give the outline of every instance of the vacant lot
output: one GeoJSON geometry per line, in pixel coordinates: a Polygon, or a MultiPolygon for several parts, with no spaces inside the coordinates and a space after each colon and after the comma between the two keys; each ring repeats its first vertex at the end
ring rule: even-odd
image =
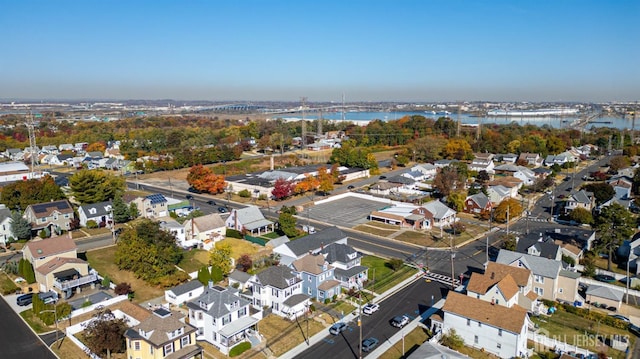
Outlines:
{"type": "Polygon", "coordinates": [[[231,245],[232,250],[231,257],[237,260],[241,255],[248,254],[253,260],[261,256],[267,256],[271,253],[271,249],[253,243],[242,239],[232,238],[226,238],[218,243],[227,243],[231,245]]]}
{"type": "MultiPolygon", "coordinates": [[[[289,321],[272,314],[266,317],[258,323],[259,332],[266,338],[267,346],[273,353],[277,357],[290,350],[304,341],[307,336],[307,324],[304,317],[298,319],[299,323],[289,321]]],[[[318,322],[309,318],[308,325],[308,338],[324,329],[324,326],[318,322]]]]}
{"type": "Polygon", "coordinates": [[[103,276],[108,275],[112,282],[116,284],[126,282],[130,284],[135,293],[134,302],[144,302],[156,297],[163,296],[164,292],[163,288],[153,287],[142,280],[135,277],[133,273],[129,271],[124,271],[119,269],[114,262],[114,255],[117,247],[114,246],[86,252],[86,257],[92,268],[96,270],[103,276]]]}
{"type": "Polygon", "coordinates": [[[416,269],[407,266],[403,266],[395,272],[387,263],[387,260],[373,256],[365,256],[362,258],[361,265],[369,267],[368,274],[369,283],[366,288],[377,293],[381,293],[400,283],[406,279],[416,274],[416,269]]]}
{"type": "Polygon", "coordinates": [[[203,250],[191,250],[184,253],[183,259],[178,263],[178,267],[179,267],[188,273],[196,272],[197,271],[204,266],[207,266],[209,263],[210,252],[203,250]]]}

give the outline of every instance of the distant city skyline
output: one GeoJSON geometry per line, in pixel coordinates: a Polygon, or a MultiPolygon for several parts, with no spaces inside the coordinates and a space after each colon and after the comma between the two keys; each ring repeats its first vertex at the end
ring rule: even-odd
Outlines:
{"type": "Polygon", "coordinates": [[[599,102],[640,100],[640,32],[637,21],[640,10],[639,1],[437,1],[383,1],[369,0],[308,2],[304,1],[126,1],[92,2],[28,0],[4,2],[0,14],[0,32],[4,35],[0,60],[0,99],[132,99],[296,101],[305,96],[310,102],[340,101],[344,92],[347,101],[392,101],[415,102],[459,101],[599,102]]]}

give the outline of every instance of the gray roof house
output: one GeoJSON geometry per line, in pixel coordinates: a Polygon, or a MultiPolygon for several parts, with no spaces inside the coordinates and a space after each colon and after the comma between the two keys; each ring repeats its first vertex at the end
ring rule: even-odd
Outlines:
{"type": "Polygon", "coordinates": [[[516,247],[516,252],[528,254],[556,260],[562,260],[562,252],[559,245],[554,243],[553,239],[544,236],[540,233],[538,238],[535,234],[528,236],[519,238],[516,247]]]}
{"type": "Polygon", "coordinates": [[[347,235],[337,227],[333,226],[313,234],[308,235],[286,243],[274,248],[274,252],[280,254],[282,264],[289,265],[289,264],[310,252],[313,253],[319,253],[324,247],[334,243],[338,243],[347,244],[347,235]]]}
{"type": "Polygon", "coordinates": [[[565,205],[564,207],[565,213],[569,213],[577,208],[583,208],[590,211],[594,208],[595,204],[595,198],[594,193],[581,190],[570,195],[565,201],[565,205]]]}
{"type": "Polygon", "coordinates": [[[621,304],[625,293],[621,290],[614,289],[607,286],[589,285],[586,291],[586,300],[590,302],[593,306],[594,303],[605,304],[608,306],[612,306],[620,309],[621,304]]]}
{"type": "Polygon", "coordinates": [[[241,232],[246,230],[248,232],[252,235],[260,235],[272,232],[275,230],[275,223],[266,219],[260,210],[257,206],[249,206],[241,209],[233,209],[225,222],[226,227],[229,228],[234,229],[241,232]]]}
{"type": "Polygon", "coordinates": [[[340,281],[341,285],[346,288],[361,288],[364,282],[368,277],[368,267],[361,265],[361,261],[362,255],[349,245],[341,243],[333,243],[324,247],[320,252],[325,256],[325,260],[334,267],[334,276],[336,280],[340,281]]]}
{"type": "Polygon", "coordinates": [[[98,224],[103,223],[107,223],[112,221],[112,201],[107,201],[91,204],[84,204],[78,207],[78,213],[81,227],[86,227],[87,221],[92,220],[98,224]]]}
{"type": "Polygon", "coordinates": [[[192,280],[187,282],[171,288],[165,290],[165,300],[169,303],[175,305],[180,305],[201,295],[204,291],[204,287],[202,283],[197,280],[192,280]]]}
{"type": "Polygon", "coordinates": [[[304,315],[310,304],[310,297],[303,292],[301,280],[291,268],[282,265],[269,267],[261,272],[251,277],[248,285],[253,306],[258,307],[271,307],[272,313],[291,320],[304,315]]]}

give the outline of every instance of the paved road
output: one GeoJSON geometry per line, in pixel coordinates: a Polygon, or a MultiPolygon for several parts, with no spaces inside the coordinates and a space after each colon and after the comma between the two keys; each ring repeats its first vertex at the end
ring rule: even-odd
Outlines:
{"type": "Polygon", "coordinates": [[[8,304],[3,297],[0,301],[0,357],[3,359],[21,359],[25,358],[34,359],[53,359],[57,358],[49,349],[31,330],[8,304]]]}
{"type": "MultiPolygon", "coordinates": [[[[390,320],[396,315],[406,315],[413,319],[426,311],[446,293],[447,289],[441,284],[434,282],[427,283],[423,280],[419,280],[387,299],[381,302],[379,311],[370,316],[363,316],[362,338],[374,337],[382,342],[388,339],[400,330],[390,325],[390,320]],[[431,299],[433,295],[433,304],[431,299]]],[[[327,337],[298,356],[300,358],[358,358],[360,337],[359,328],[356,322],[348,323],[349,329],[336,336],[330,335],[327,330],[327,337]]]]}

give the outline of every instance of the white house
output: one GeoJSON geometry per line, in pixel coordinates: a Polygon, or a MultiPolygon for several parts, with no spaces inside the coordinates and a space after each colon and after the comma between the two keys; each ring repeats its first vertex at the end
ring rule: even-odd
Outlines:
{"type": "Polygon", "coordinates": [[[11,228],[11,212],[4,204],[0,204],[0,246],[6,246],[8,240],[14,237],[11,228]]]}
{"type": "Polygon", "coordinates": [[[178,222],[174,219],[169,217],[164,217],[159,221],[160,229],[172,234],[175,238],[176,242],[180,247],[185,248],[190,248],[195,246],[198,244],[187,240],[184,227],[178,222]]]}
{"type": "Polygon", "coordinates": [[[411,168],[411,172],[416,171],[423,173],[426,179],[427,178],[434,178],[437,173],[437,168],[435,165],[428,163],[424,163],[426,164],[418,164],[411,168]]]}
{"type": "Polygon", "coordinates": [[[178,306],[186,302],[194,299],[200,296],[204,291],[204,285],[197,280],[192,280],[190,281],[171,288],[165,290],[165,301],[173,305],[178,306]]]}
{"type": "Polygon", "coordinates": [[[295,274],[291,268],[284,266],[272,266],[251,277],[248,284],[252,303],[255,308],[270,307],[273,314],[292,320],[303,315],[308,310],[310,303],[310,297],[302,292],[302,280],[295,274]]]}
{"type": "Polygon", "coordinates": [[[194,244],[201,245],[206,250],[210,250],[215,244],[217,242],[225,238],[226,234],[226,226],[220,215],[221,214],[213,213],[203,216],[189,219],[183,223],[183,227],[185,231],[187,240],[194,244]]]}
{"type": "Polygon", "coordinates": [[[328,246],[333,243],[347,244],[347,235],[338,228],[334,226],[315,233],[297,239],[293,241],[288,241],[274,248],[273,252],[281,256],[280,263],[287,265],[309,253],[315,254],[323,250],[323,248],[328,246]]]}
{"type": "Polygon", "coordinates": [[[272,232],[275,230],[275,223],[269,220],[267,220],[257,206],[249,206],[239,209],[233,209],[225,222],[226,227],[242,232],[245,230],[252,235],[260,235],[272,232]]]}
{"type": "Polygon", "coordinates": [[[521,357],[527,354],[528,317],[525,309],[518,306],[514,306],[510,308],[467,296],[450,290],[442,309],[444,314],[443,323],[443,331],[447,333],[453,329],[463,340],[465,345],[488,352],[503,358],[521,357]]]}
{"type": "Polygon", "coordinates": [[[495,166],[493,160],[495,155],[488,153],[481,153],[475,155],[475,157],[469,165],[468,168],[470,171],[474,171],[479,172],[483,170],[490,174],[494,173],[494,168],[495,166]]]}
{"type": "Polygon", "coordinates": [[[84,204],[78,207],[78,213],[81,227],[86,227],[88,221],[93,220],[96,224],[100,225],[102,222],[106,225],[113,221],[112,206],[112,201],[107,201],[91,204],[84,204]]]}

